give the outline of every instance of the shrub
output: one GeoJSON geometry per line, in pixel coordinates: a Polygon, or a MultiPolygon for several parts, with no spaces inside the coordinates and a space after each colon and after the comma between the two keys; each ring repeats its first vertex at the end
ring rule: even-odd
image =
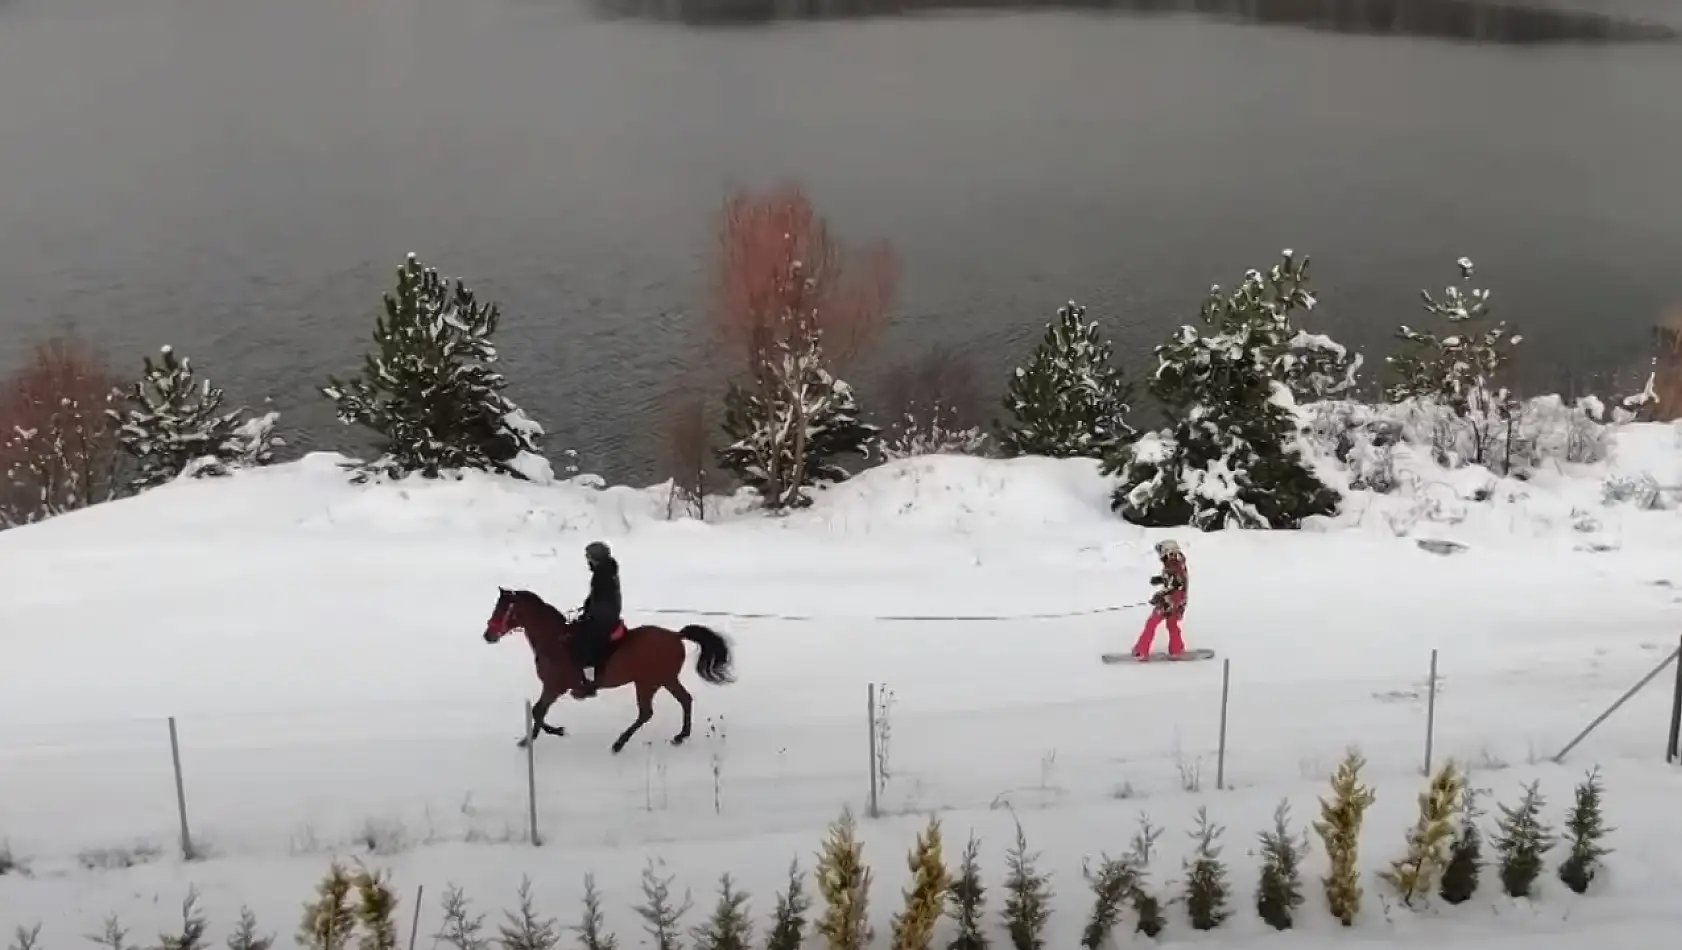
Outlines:
{"type": "Polygon", "coordinates": [[[1360,783],[1359,776],[1366,760],[1352,748],[1332,776],[1332,801],[1321,799],[1322,818],[1313,825],[1325,845],[1329,867],[1323,882],[1329,912],[1345,926],[1351,926],[1359,913],[1363,892],[1360,885],[1359,858],[1359,840],[1366,809],[1376,800],[1374,793],[1360,783]]]}
{"type": "Polygon", "coordinates": [[[24,365],[0,384],[0,528],[30,523],[118,497],[123,482],[116,428],[106,411],[113,406],[113,393],[123,381],[111,371],[103,355],[74,335],[57,336],[34,347],[24,365]]]}

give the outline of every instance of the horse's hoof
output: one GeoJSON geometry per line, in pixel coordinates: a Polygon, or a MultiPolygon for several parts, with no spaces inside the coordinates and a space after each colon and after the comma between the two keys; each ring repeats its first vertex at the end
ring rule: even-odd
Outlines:
{"type": "Polygon", "coordinates": [[[616,743],[610,748],[613,755],[621,754],[624,747],[622,743],[616,743]]]}
{"type": "Polygon", "coordinates": [[[517,748],[525,749],[530,744],[530,740],[527,738],[522,738],[516,742],[517,748]]]}
{"type": "Polygon", "coordinates": [[[686,742],[689,737],[681,734],[674,737],[671,741],[671,745],[676,746],[681,746],[686,742]]]}

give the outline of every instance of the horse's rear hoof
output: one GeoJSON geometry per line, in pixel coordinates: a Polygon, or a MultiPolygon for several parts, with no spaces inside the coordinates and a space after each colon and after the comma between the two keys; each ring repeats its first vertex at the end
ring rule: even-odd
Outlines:
{"type": "Polygon", "coordinates": [[[530,743],[529,738],[523,738],[518,740],[516,744],[517,748],[525,749],[530,743]]]}
{"type": "Polygon", "coordinates": [[[681,746],[686,742],[689,737],[686,735],[681,734],[674,737],[671,741],[671,745],[676,746],[681,746]]]}

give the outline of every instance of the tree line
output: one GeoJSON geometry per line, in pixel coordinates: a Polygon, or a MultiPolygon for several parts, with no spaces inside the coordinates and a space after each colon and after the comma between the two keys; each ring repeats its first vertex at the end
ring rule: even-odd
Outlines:
{"type": "MultiPolygon", "coordinates": [[[[1351,402],[1365,359],[1305,324],[1317,304],[1307,259],[1287,250],[1277,264],[1207,293],[1196,318],[1156,348],[1142,387],[1155,405],[1148,415],[1133,408],[1140,388],[1115,358],[1096,321],[1074,301],[1058,310],[1033,353],[1011,374],[999,414],[984,420],[972,371],[948,351],[936,350],[894,371],[886,387],[894,412],[867,414],[845,376],[883,335],[897,289],[900,263],[886,243],[853,249],[837,237],[800,187],[732,195],[719,214],[707,312],[731,379],[715,400],[691,397],[675,404],[665,425],[671,513],[705,518],[707,499],[728,477],[775,511],[806,506],[819,487],[844,480],[863,463],[926,454],[1092,458],[1117,482],[1113,508],[1129,522],[1152,526],[1291,528],[1339,509],[1340,495],[1317,476],[1308,457],[1302,406],[1351,402]]],[[[187,477],[213,477],[275,459],[277,415],[224,406],[225,396],[169,346],[145,361],[137,381],[120,379],[88,344],[66,336],[37,347],[29,363],[0,387],[0,527],[22,524],[187,477]]],[[[410,255],[398,267],[358,372],[320,385],[342,422],[374,436],[374,456],[347,465],[354,480],[449,476],[472,469],[543,481],[557,474],[540,425],[511,399],[494,344],[500,308],[410,255]]],[[[1460,283],[1423,297],[1424,324],[1397,329],[1397,350],[1382,363],[1383,401],[1413,413],[1415,425],[1343,414],[1326,436],[1341,459],[1382,469],[1387,447],[1421,430],[1443,464],[1475,464],[1520,477],[1546,437],[1525,424],[1534,403],[1516,397],[1503,378],[1520,334],[1491,316],[1490,293],[1470,285],[1473,263],[1459,260],[1460,283]]],[[[1682,371],[1672,353],[1655,363],[1644,390],[1615,401],[1612,421],[1653,417],[1682,408],[1682,371]]],[[[1586,426],[1606,421],[1606,404],[1591,398],[1567,406],[1586,426]]],[[[574,452],[561,451],[561,475],[577,474],[574,452]]],[[[1383,475],[1361,472],[1362,484],[1381,484],[1383,475]]]]}

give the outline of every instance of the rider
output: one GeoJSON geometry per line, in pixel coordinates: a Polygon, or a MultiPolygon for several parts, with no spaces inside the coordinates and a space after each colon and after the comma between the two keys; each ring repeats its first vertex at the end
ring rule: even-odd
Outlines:
{"type": "Polygon", "coordinates": [[[1161,572],[1151,578],[1151,583],[1157,587],[1150,600],[1153,610],[1132,651],[1136,658],[1143,660],[1148,657],[1158,626],[1166,622],[1169,633],[1169,657],[1179,659],[1185,652],[1179,621],[1186,609],[1188,580],[1186,558],[1176,542],[1165,538],[1154,547],[1161,561],[1161,572]]]}
{"type": "Polygon", "coordinates": [[[583,695],[592,695],[599,687],[611,642],[622,626],[622,600],[617,563],[606,544],[597,540],[587,545],[584,552],[591,576],[589,592],[575,622],[576,654],[581,666],[583,695]]]}

